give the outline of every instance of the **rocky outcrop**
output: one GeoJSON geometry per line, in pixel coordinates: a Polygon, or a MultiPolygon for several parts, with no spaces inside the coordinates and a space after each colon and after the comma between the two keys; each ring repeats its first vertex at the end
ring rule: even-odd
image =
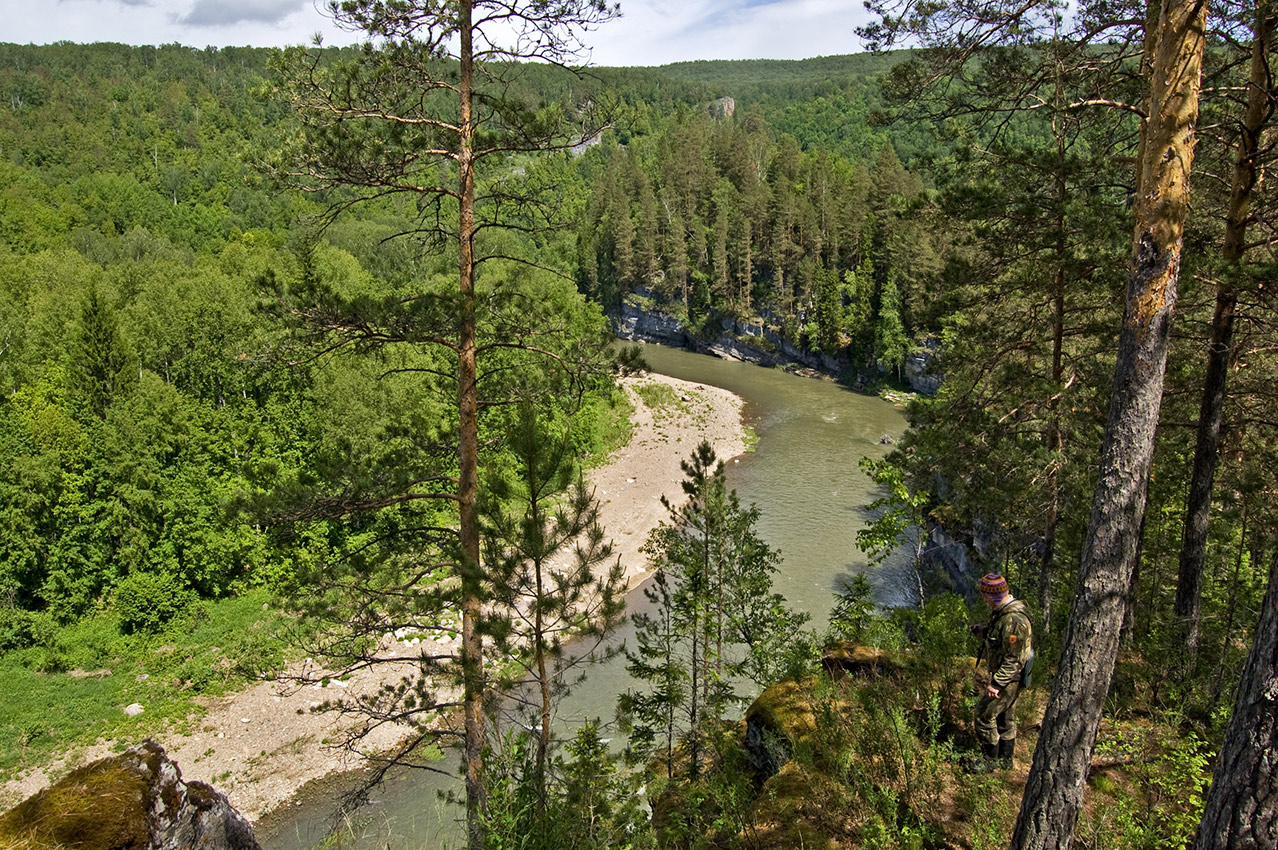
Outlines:
{"type": "Polygon", "coordinates": [[[219,792],[203,782],[183,782],[179,768],[156,742],[148,741],[138,747],[78,769],[0,817],[0,847],[20,847],[26,850],[261,850],[248,823],[219,792]]]}
{"type": "Polygon", "coordinates": [[[903,365],[903,376],[913,391],[925,395],[935,395],[939,390],[943,381],[943,376],[935,371],[935,359],[940,347],[940,340],[930,336],[921,347],[915,349],[908,354],[903,365]]]}
{"type": "MultiPolygon", "coordinates": [[[[687,349],[725,359],[752,363],[768,367],[779,366],[806,376],[843,378],[859,388],[877,379],[877,375],[852,375],[852,362],[846,355],[834,356],[806,349],[787,338],[777,329],[758,321],[726,318],[721,321],[721,332],[715,339],[706,339],[686,327],[680,318],[653,307],[652,293],[640,289],[635,300],[627,300],[613,319],[615,333],[622,339],[648,341],[687,349]]],[[[908,355],[903,370],[904,379],[916,393],[934,395],[941,385],[942,376],[934,372],[933,365],[940,341],[933,338],[908,355]]]]}
{"type": "Polygon", "coordinates": [[[732,118],[735,112],[735,100],[731,97],[726,96],[715,100],[710,103],[708,109],[711,117],[717,120],[724,120],[732,118]]]}
{"type": "Polygon", "coordinates": [[[620,314],[613,318],[614,331],[618,337],[627,340],[639,340],[664,344],[679,347],[686,347],[691,338],[679,318],[663,312],[648,310],[637,304],[627,302],[622,305],[620,314]]]}
{"type": "Polygon", "coordinates": [[[684,348],[730,360],[748,362],[768,367],[779,366],[793,370],[797,367],[809,370],[813,377],[844,375],[848,371],[849,363],[845,357],[834,357],[806,350],[785,338],[777,331],[758,323],[724,318],[721,324],[723,333],[709,341],[688,330],[678,317],[634,303],[623,303],[620,313],[614,317],[614,331],[621,339],[653,342],[684,348]]]}
{"type": "Polygon", "coordinates": [[[977,577],[981,574],[974,561],[969,544],[954,537],[939,525],[933,525],[928,531],[928,538],[921,556],[921,563],[946,584],[947,588],[963,595],[970,601],[974,598],[977,577]]]}

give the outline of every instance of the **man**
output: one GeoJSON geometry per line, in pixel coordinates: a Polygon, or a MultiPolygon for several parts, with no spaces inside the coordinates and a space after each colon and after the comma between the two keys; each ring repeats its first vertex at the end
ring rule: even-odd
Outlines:
{"type": "Polygon", "coordinates": [[[1031,626],[1026,605],[1012,596],[1005,578],[998,573],[989,573],[978,581],[981,597],[992,611],[988,624],[971,626],[972,633],[983,638],[983,652],[990,678],[983,686],[978,683],[978,691],[981,695],[976,708],[974,731],[983,751],[984,763],[978,766],[990,769],[1000,762],[1003,767],[1011,768],[1013,762],[1017,729],[1014,713],[1015,704],[1033,657],[1031,626]]]}

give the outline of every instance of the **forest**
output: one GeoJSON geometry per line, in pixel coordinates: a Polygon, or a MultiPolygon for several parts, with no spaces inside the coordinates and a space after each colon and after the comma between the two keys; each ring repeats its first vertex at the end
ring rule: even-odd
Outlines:
{"type": "Polygon", "coordinates": [[[339,50],[0,44],[0,663],[0,779],[121,731],[119,709],[145,690],[149,709],[130,730],[158,735],[197,712],[198,701],[319,658],[323,681],[387,662],[383,635],[431,638],[398,685],[319,707],[362,718],[349,744],[389,723],[411,732],[371,761],[370,786],[394,766],[461,766],[467,847],[1267,847],[1278,815],[1270,787],[1278,716],[1272,690],[1278,597],[1272,361],[1274,32],[1278,9],[1263,3],[1082,4],[1068,20],[1053,3],[871,1],[863,53],[800,61],[687,62],[658,68],[571,68],[591,28],[616,12],[593,2],[511,4],[525,37],[505,46],[491,31],[492,0],[429,5],[352,0],[333,9],[371,41],[339,50]],[[900,390],[906,356],[926,350],[942,389],[908,403],[909,430],[885,461],[862,464],[882,489],[863,540],[872,559],[917,544],[920,605],[881,611],[861,580],[832,596],[830,625],[819,634],[771,588],[780,563],[707,444],[685,458],[683,492],[644,549],[655,575],[625,665],[642,687],[620,695],[621,749],[594,723],[565,738],[550,717],[583,666],[610,651],[624,587],[587,473],[627,440],[632,409],[616,380],[643,368],[608,324],[624,307],[671,317],[707,341],[746,325],[837,365],[832,377],[859,391],[900,390]],[[1037,683],[1020,703],[1024,747],[1010,773],[972,768],[971,587],[935,569],[923,542],[937,532],[964,543],[976,573],[1001,572],[1033,608],[1037,683]],[[521,734],[497,717],[516,704],[521,734]]]}

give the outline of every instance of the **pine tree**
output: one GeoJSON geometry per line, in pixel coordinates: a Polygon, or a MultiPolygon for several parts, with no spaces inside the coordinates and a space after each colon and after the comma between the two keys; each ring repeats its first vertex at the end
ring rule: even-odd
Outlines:
{"type": "Polygon", "coordinates": [[[483,549],[495,607],[485,627],[499,656],[513,659],[494,684],[521,708],[530,710],[536,731],[532,779],[539,811],[546,811],[555,703],[570,690],[572,671],[609,655],[599,651],[604,640],[619,621],[623,610],[624,570],[598,524],[598,505],[574,464],[568,429],[555,430],[531,404],[523,403],[511,431],[509,446],[516,466],[508,478],[494,476],[485,491],[483,549]],[[570,654],[565,650],[568,638],[577,640],[570,654]]]}
{"type": "MultiPolygon", "coordinates": [[[[505,163],[509,155],[567,148],[596,131],[588,107],[570,116],[551,110],[535,111],[510,95],[513,79],[530,59],[565,65],[583,53],[582,34],[616,14],[617,8],[599,0],[575,0],[549,5],[533,0],[446,0],[442,3],[343,0],[328,7],[340,25],[365,34],[368,40],[349,57],[297,48],[282,52],[275,62],[284,96],[299,118],[301,145],[288,152],[280,171],[305,188],[354,190],[330,207],[330,220],[356,201],[406,194],[421,204],[419,239],[456,253],[457,277],[451,299],[409,299],[410,308],[430,302],[435,309],[421,309],[433,323],[443,303],[449,319],[432,326],[415,321],[387,335],[384,328],[370,328],[359,314],[337,323],[339,336],[380,345],[388,338],[435,346],[453,354],[457,433],[455,486],[447,497],[457,507],[457,571],[460,579],[462,706],[468,840],[471,850],[482,848],[485,670],[481,624],[484,604],[478,509],[480,490],[480,347],[478,343],[480,268],[491,255],[502,256],[502,248],[484,239],[488,230],[519,223],[537,230],[554,220],[554,201],[530,186],[486,179],[485,165],[505,163]]],[[[517,339],[542,330],[525,329],[514,334],[517,339]]]]}
{"type": "Polygon", "coordinates": [[[790,611],[783,598],[771,590],[779,556],[755,534],[759,511],[742,507],[735,492],[727,489],[725,468],[704,440],[682,465],[685,475],[682,487],[689,500],[678,508],[665,501],[672,518],[653,531],[644,549],[658,572],[647,594],[656,613],[639,617],[636,649],[627,653],[631,675],[649,683],[648,690],[625,693],[620,703],[632,726],[631,747],[643,755],[664,744],[667,773],[673,773],[675,747],[681,742],[687,747],[690,775],[696,779],[704,766],[708,737],[735,696],[734,680],[743,675],[758,683],[774,681],[792,663],[792,646],[803,642],[806,617],[790,611]]]}
{"type": "Polygon", "coordinates": [[[899,380],[909,341],[902,318],[901,301],[894,271],[889,269],[880,291],[879,305],[874,326],[874,355],[881,368],[895,370],[899,380]]]}

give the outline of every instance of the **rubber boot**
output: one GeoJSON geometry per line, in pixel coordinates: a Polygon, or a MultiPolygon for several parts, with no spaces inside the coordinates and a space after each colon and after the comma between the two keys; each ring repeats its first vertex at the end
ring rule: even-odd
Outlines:
{"type": "Polygon", "coordinates": [[[1006,769],[1011,769],[1014,764],[1014,754],[1016,739],[1000,739],[997,751],[997,755],[1001,768],[1006,769]]]}
{"type": "Polygon", "coordinates": [[[973,755],[967,767],[967,772],[975,774],[983,774],[991,772],[998,767],[999,745],[981,742],[981,756],[973,755]]]}

